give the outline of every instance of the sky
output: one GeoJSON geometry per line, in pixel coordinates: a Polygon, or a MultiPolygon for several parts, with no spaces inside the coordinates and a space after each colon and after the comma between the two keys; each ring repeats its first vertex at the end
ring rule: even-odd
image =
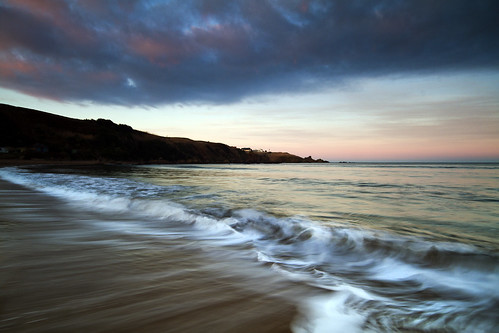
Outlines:
{"type": "Polygon", "coordinates": [[[82,119],[107,118],[158,135],[226,143],[232,146],[281,151],[333,161],[499,161],[499,1],[495,0],[232,0],[127,0],[0,0],[0,102],[82,119]]]}

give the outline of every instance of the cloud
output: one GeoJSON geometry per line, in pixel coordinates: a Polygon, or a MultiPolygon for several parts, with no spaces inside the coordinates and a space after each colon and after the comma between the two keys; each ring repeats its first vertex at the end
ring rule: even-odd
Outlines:
{"type": "Polygon", "coordinates": [[[0,4],[0,86],[34,95],[63,101],[93,101],[99,103],[148,105],[207,102],[212,103],[232,103],[254,95],[310,91],[341,83],[353,78],[398,74],[499,68],[499,25],[496,20],[499,4],[496,0],[473,1],[463,0],[373,1],[369,2],[308,0],[228,1],[175,0],[169,1],[83,1],[9,0],[0,4]]]}

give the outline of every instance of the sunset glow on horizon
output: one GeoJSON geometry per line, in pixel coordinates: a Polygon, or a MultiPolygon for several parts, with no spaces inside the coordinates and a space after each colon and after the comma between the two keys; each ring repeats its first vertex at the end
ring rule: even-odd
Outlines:
{"type": "Polygon", "coordinates": [[[224,143],[232,146],[279,151],[334,161],[499,161],[499,28],[495,15],[499,10],[497,1],[376,1],[358,5],[348,1],[138,1],[8,1],[0,3],[0,102],[44,111],[75,118],[104,118],[158,135],[224,143]]]}

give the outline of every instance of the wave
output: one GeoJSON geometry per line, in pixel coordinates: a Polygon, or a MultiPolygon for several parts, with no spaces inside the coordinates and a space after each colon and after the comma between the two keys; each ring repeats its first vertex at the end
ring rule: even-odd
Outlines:
{"type": "MultiPolygon", "coordinates": [[[[329,330],[333,327],[338,331],[373,331],[436,330],[444,326],[452,331],[488,332],[499,323],[494,314],[499,306],[499,261],[496,255],[466,244],[434,242],[415,237],[397,235],[381,231],[349,226],[331,221],[326,224],[300,216],[278,217],[253,209],[212,208],[192,209],[168,199],[169,194],[184,190],[181,186],[159,186],[123,178],[106,178],[46,173],[33,173],[17,168],[2,168],[0,177],[60,198],[80,208],[104,213],[132,215],[152,223],[127,223],[114,226],[126,232],[164,237],[161,226],[179,223],[189,225],[200,232],[194,236],[216,241],[218,245],[237,244],[250,244],[258,260],[292,280],[310,285],[323,291],[323,295],[311,297],[303,301],[302,309],[306,320],[296,322],[294,330],[298,332],[329,330]]],[[[188,200],[195,200],[197,196],[190,196],[188,200]]]]}

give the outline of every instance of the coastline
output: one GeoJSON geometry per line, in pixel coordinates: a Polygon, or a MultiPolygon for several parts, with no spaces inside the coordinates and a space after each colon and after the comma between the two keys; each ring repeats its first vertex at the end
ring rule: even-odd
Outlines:
{"type": "Polygon", "coordinates": [[[320,159],[314,159],[310,156],[304,158],[287,152],[274,152],[248,148],[239,148],[216,142],[194,140],[178,137],[164,137],[136,130],[126,124],[116,124],[107,119],[85,120],[65,117],[41,111],[4,104],[0,104],[0,115],[2,119],[0,135],[0,163],[28,163],[55,163],[60,160],[66,163],[96,163],[143,164],[211,164],[246,163],[250,164],[269,163],[328,163],[320,159]]]}
{"type": "MultiPolygon", "coordinates": [[[[41,165],[71,165],[75,166],[84,165],[100,165],[108,163],[103,161],[95,160],[56,160],[34,159],[30,160],[16,159],[0,159],[0,167],[13,166],[41,165]]],[[[113,162],[111,163],[119,164],[119,162],[113,162]]]]}
{"type": "Polygon", "coordinates": [[[189,240],[178,238],[162,238],[146,237],[111,228],[95,228],[100,223],[118,223],[126,217],[120,216],[111,220],[90,212],[77,211],[58,199],[0,179],[0,233],[2,253],[0,260],[1,299],[0,330],[32,332],[38,331],[151,332],[202,332],[206,331],[229,332],[289,332],[298,315],[296,304],[300,288],[283,280],[258,263],[221,258],[215,252],[210,254],[189,240]]]}
{"type": "Polygon", "coordinates": [[[234,164],[284,164],[288,163],[297,164],[310,164],[310,162],[227,162],[185,163],[177,162],[179,163],[159,161],[150,161],[146,162],[142,161],[124,161],[102,160],[56,160],[34,159],[30,160],[16,159],[0,159],[0,167],[38,165],[71,166],[116,165],[160,165],[197,164],[219,164],[223,165],[234,164]]]}

